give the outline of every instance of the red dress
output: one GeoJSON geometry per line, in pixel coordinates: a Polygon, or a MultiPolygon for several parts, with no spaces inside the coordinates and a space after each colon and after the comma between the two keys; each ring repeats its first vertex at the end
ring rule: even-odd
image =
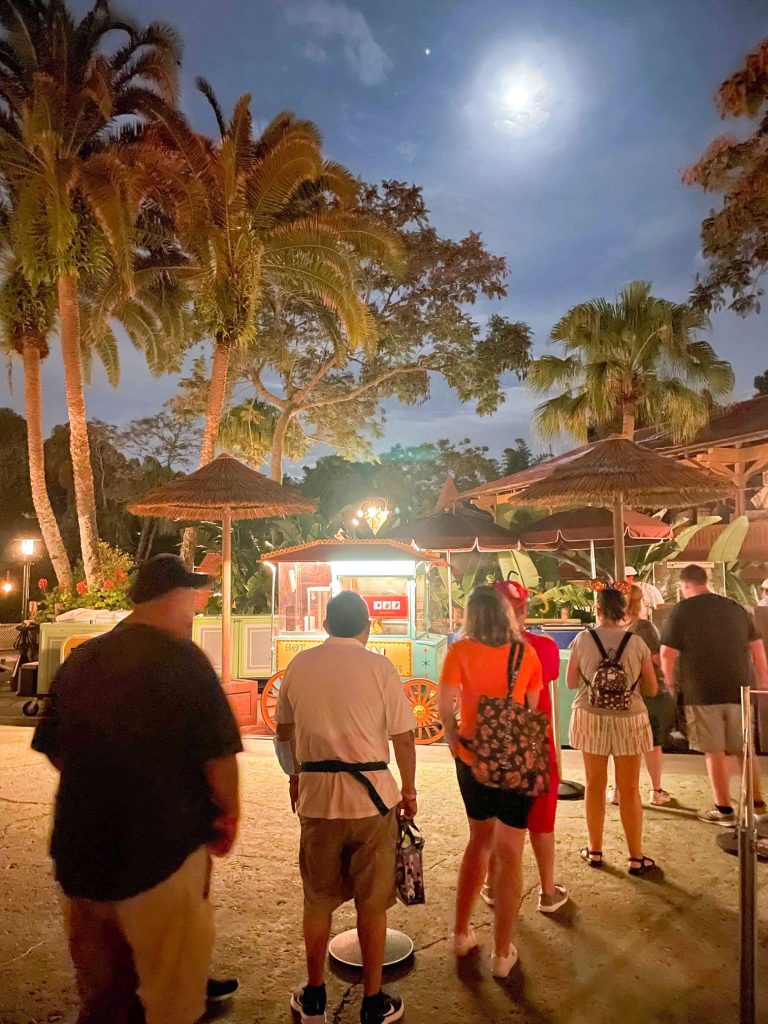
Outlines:
{"type": "Polygon", "coordinates": [[[554,832],[558,795],[559,777],[556,752],[552,730],[552,708],[550,682],[559,678],[560,664],[559,648],[551,637],[526,631],[524,637],[538,655],[542,667],[543,687],[540,692],[539,701],[537,710],[547,715],[550,722],[550,783],[548,792],[536,798],[530,812],[527,825],[529,831],[542,834],[554,832]]]}

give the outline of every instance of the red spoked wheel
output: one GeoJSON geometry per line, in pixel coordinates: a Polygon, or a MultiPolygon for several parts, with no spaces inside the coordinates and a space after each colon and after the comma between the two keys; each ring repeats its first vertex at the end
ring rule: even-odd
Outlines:
{"type": "Polygon", "coordinates": [[[403,689],[411,707],[415,722],[415,743],[420,744],[431,744],[442,738],[444,734],[443,727],[438,714],[438,703],[439,685],[431,680],[424,678],[409,679],[403,683],[403,689]]]}
{"type": "Polygon", "coordinates": [[[273,675],[266,683],[262,692],[260,700],[261,711],[264,722],[272,733],[276,733],[276,705],[282,679],[284,672],[281,670],[273,675]]]}

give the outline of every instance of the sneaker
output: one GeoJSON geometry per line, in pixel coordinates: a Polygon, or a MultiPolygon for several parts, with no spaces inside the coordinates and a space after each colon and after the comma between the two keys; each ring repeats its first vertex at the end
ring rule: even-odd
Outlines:
{"type": "Polygon", "coordinates": [[[386,1024],[400,1020],[404,1012],[404,1003],[401,997],[389,994],[381,990],[376,996],[364,998],[360,1016],[361,1024],[386,1024]]]}
{"type": "Polygon", "coordinates": [[[555,884],[555,894],[549,894],[539,893],[538,906],[539,913],[550,914],[554,913],[568,902],[569,897],[564,886],[555,884]]]}
{"type": "Polygon", "coordinates": [[[613,805],[618,806],[619,802],[619,798],[618,789],[616,786],[609,786],[607,790],[607,794],[606,796],[607,802],[613,805]]]}
{"type": "Polygon", "coordinates": [[[719,825],[725,827],[734,827],[736,823],[736,818],[734,812],[724,813],[715,807],[701,811],[697,815],[698,819],[705,822],[719,825]]]}
{"type": "Polygon", "coordinates": [[[485,903],[487,905],[492,908],[495,904],[495,899],[492,895],[490,890],[487,884],[484,884],[481,889],[480,894],[481,898],[485,903]]]}
{"type": "Polygon", "coordinates": [[[324,985],[315,987],[305,986],[292,993],[290,1003],[291,1010],[299,1015],[302,1024],[325,1024],[326,1020],[326,991],[324,985]]]}
{"type": "Polygon", "coordinates": [[[239,983],[237,979],[221,979],[209,978],[207,982],[207,989],[206,998],[208,1002],[215,1003],[224,1001],[232,997],[239,987],[239,983]]]}
{"type": "Polygon", "coordinates": [[[672,798],[670,793],[662,789],[657,790],[651,789],[649,793],[649,804],[655,806],[665,806],[671,803],[672,798]]]}
{"type": "Polygon", "coordinates": [[[518,951],[514,945],[510,943],[509,954],[503,957],[494,953],[491,958],[491,972],[494,978],[505,979],[509,976],[518,959],[518,951]]]}
{"type": "Polygon", "coordinates": [[[448,948],[452,955],[458,958],[466,956],[479,945],[474,929],[470,926],[465,934],[458,934],[451,931],[448,937],[448,948]]]}

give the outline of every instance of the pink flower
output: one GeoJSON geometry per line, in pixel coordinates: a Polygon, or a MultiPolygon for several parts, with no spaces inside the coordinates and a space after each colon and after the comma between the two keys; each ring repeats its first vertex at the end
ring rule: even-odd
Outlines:
{"type": "Polygon", "coordinates": [[[44,578],[38,579],[38,588],[42,591],[46,590],[48,586],[48,580],[44,578]]]}
{"type": "Polygon", "coordinates": [[[109,590],[113,589],[115,585],[114,580],[109,579],[104,580],[103,589],[109,590]]]}
{"type": "Polygon", "coordinates": [[[85,581],[81,581],[77,583],[76,588],[77,593],[81,596],[87,592],[88,586],[85,581]]]}

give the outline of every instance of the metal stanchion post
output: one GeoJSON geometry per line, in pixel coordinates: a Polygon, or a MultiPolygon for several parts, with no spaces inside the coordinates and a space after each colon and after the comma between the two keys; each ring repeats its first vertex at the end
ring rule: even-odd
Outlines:
{"type": "Polygon", "coordinates": [[[737,830],[739,865],[740,897],[740,1024],[756,1024],[755,984],[756,980],[755,962],[757,933],[756,924],[755,888],[757,835],[754,814],[754,760],[753,719],[750,686],[742,686],[741,695],[743,742],[743,771],[737,830]]]}
{"type": "Polygon", "coordinates": [[[559,696],[559,682],[556,678],[550,682],[550,693],[552,712],[552,718],[553,740],[556,746],[556,755],[560,780],[558,792],[558,800],[579,800],[584,798],[584,786],[574,781],[562,779],[560,731],[559,696]]]}

